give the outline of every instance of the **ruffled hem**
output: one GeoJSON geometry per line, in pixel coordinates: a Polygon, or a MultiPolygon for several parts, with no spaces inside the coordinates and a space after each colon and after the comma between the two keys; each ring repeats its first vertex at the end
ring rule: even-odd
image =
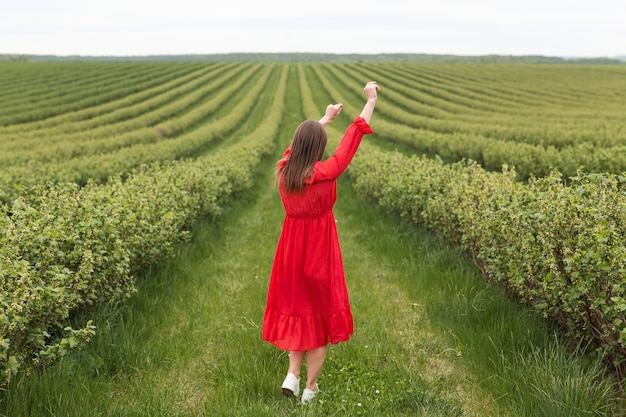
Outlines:
{"type": "Polygon", "coordinates": [[[353,318],[349,307],[329,313],[320,313],[303,316],[292,316],[282,313],[275,307],[268,307],[265,312],[263,327],[263,340],[272,344],[282,350],[291,351],[305,351],[317,348],[325,345],[348,341],[353,331],[353,318]]]}

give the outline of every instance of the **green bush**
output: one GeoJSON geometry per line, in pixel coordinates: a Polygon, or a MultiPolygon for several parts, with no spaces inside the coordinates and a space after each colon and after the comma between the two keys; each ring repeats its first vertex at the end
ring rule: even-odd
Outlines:
{"type": "Polygon", "coordinates": [[[541,179],[531,179],[527,185],[514,181],[515,172],[507,170],[500,174],[487,172],[474,162],[461,162],[449,166],[440,161],[383,152],[367,147],[355,159],[349,170],[359,191],[416,223],[430,228],[453,244],[460,246],[467,251],[489,279],[502,283],[524,302],[557,321],[569,336],[593,347],[621,374],[626,370],[626,242],[626,177],[612,174],[585,174],[581,172],[567,184],[557,171],[541,179]]]}
{"type": "Polygon", "coordinates": [[[611,174],[580,174],[565,186],[560,175],[556,172],[545,178],[531,180],[527,186],[518,185],[511,186],[494,195],[487,204],[483,217],[487,222],[481,231],[484,242],[477,256],[486,273],[495,280],[504,282],[524,300],[548,316],[555,318],[569,334],[578,339],[590,341],[620,369],[624,367],[626,358],[626,289],[624,279],[626,268],[626,246],[624,239],[626,228],[626,178],[611,174]]]}
{"type": "Polygon", "coordinates": [[[285,65],[267,116],[252,133],[238,142],[197,160],[184,160],[144,166],[128,175],[124,180],[118,175],[102,185],[91,181],[83,188],[75,184],[51,184],[39,186],[2,208],[0,223],[3,232],[0,245],[0,385],[5,383],[18,372],[30,372],[33,368],[44,365],[89,341],[96,330],[90,321],[75,329],[68,325],[71,314],[92,304],[125,299],[135,291],[134,275],[141,269],[172,254],[176,245],[189,237],[189,228],[198,217],[216,217],[228,196],[252,186],[253,172],[263,155],[271,150],[283,113],[287,70],[285,65]]]}

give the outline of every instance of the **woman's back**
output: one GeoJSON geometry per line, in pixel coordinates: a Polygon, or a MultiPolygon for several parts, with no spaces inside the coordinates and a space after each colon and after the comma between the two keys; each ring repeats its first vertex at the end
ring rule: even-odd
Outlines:
{"type": "Polygon", "coordinates": [[[281,188],[281,197],[287,217],[303,219],[304,218],[314,218],[319,217],[331,212],[336,200],[336,180],[324,180],[326,181],[316,182],[306,186],[302,192],[298,193],[290,193],[286,192],[281,188]]]}

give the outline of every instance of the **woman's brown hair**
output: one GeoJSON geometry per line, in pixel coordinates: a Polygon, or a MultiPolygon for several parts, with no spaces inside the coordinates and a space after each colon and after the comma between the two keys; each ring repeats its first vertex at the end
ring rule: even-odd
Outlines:
{"type": "Polygon", "coordinates": [[[313,167],[316,161],[320,161],[323,156],[327,142],[327,135],[323,125],[317,121],[311,120],[306,120],[299,125],[294,134],[291,146],[291,150],[285,165],[277,168],[277,173],[278,181],[283,184],[285,192],[299,192],[303,190],[305,181],[313,172],[313,167]]]}

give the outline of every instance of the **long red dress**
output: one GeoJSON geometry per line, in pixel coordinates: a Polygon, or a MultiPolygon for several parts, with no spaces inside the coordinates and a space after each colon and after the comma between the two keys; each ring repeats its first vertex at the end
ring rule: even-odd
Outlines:
{"type": "MultiPolygon", "coordinates": [[[[332,343],[347,341],[353,332],[353,323],[335,219],[332,210],[336,200],[336,179],[344,172],[357,150],[364,134],[372,133],[371,128],[363,118],[357,117],[347,129],[333,156],[314,165],[314,174],[306,181],[303,193],[287,193],[280,186],[280,194],[286,214],[276,251],[270,279],[262,332],[262,339],[283,350],[294,351],[306,351],[332,343]]],[[[278,164],[285,164],[290,152],[290,146],[278,164]]]]}

